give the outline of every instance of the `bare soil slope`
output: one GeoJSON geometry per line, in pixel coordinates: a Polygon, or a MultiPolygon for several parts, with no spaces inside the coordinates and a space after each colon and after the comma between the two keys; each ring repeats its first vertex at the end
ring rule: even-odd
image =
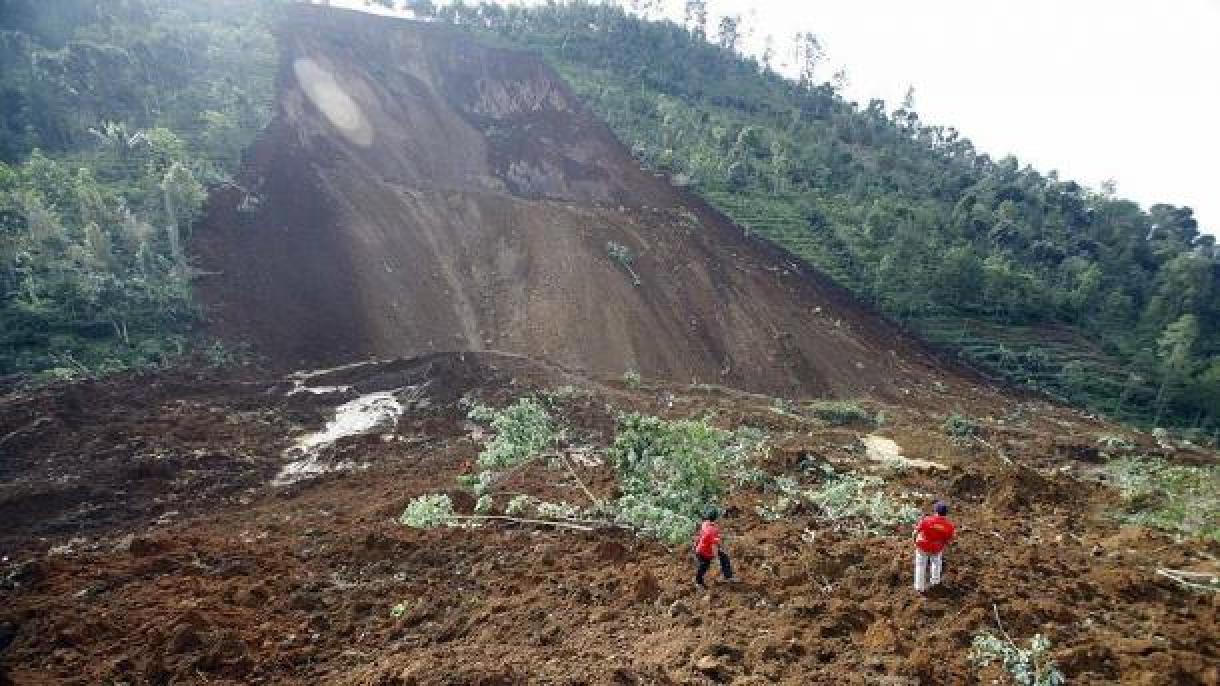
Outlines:
{"type": "Polygon", "coordinates": [[[766,392],[849,395],[872,392],[884,395],[924,378],[933,361],[903,338],[899,330],[775,247],[752,238],[696,199],[641,169],[606,127],[585,110],[554,72],[532,55],[480,45],[444,27],[303,6],[294,10],[279,32],[284,54],[276,120],[253,149],[244,184],[258,198],[257,208],[238,211],[244,194],[232,188],[215,194],[193,244],[207,272],[199,288],[217,333],[253,343],[271,359],[291,366],[457,350],[498,350],[524,354],[575,369],[615,374],[634,368],[648,378],[709,382],[766,392]],[[609,240],[630,248],[639,284],[606,253],[609,240]]]}

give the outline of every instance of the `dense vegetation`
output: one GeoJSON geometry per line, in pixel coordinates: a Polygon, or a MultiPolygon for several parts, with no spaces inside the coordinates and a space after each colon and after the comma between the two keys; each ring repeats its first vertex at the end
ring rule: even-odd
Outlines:
{"type": "Polygon", "coordinates": [[[1158,204],[1143,212],[1137,204],[1019,164],[1013,156],[997,160],[979,151],[956,130],[921,122],[912,95],[895,110],[877,99],[862,107],[841,97],[842,74],[821,80],[821,47],[810,33],[796,38],[802,78],[784,79],[763,60],[743,56],[736,50],[744,28],[732,18],[709,30],[704,2],[687,2],[687,23],[646,21],[614,6],[579,2],[531,7],[449,5],[435,11],[443,20],[543,52],[646,165],[690,186],[747,228],[788,247],[861,296],[971,361],[1009,379],[1128,420],[1216,428],[1220,420],[1220,272],[1214,237],[1202,235],[1190,209],[1158,204]]]}
{"type": "Polygon", "coordinates": [[[267,20],[270,2],[142,0],[107,2],[99,0],[0,0],[0,253],[0,375],[23,372],[73,376],[173,361],[191,346],[190,329],[198,314],[190,296],[191,267],[184,246],[210,184],[225,182],[238,163],[241,151],[269,119],[276,55],[267,20]]]}

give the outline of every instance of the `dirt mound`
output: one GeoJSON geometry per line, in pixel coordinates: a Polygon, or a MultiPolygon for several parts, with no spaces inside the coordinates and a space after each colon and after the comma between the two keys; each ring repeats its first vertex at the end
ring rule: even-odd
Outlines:
{"type": "Polygon", "coordinates": [[[199,288],[216,334],[249,341],[281,366],[314,366],[374,356],[393,357],[459,350],[500,350],[551,360],[566,367],[616,375],[635,369],[647,378],[720,384],[775,393],[892,394],[938,372],[926,353],[905,342],[899,330],[781,251],[744,233],[697,199],[642,170],[607,128],[584,109],[557,75],[533,55],[487,47],[443,26],[397,21],[318,8],[296,7],[279,32],[284,54],[276,118],[252,150],[241,182],[251,195],[232,187],[215,192],[192,244],[205,273],[199,288]],[[610,241],[628,247],[639,282],[607,253],[610,241]]]}

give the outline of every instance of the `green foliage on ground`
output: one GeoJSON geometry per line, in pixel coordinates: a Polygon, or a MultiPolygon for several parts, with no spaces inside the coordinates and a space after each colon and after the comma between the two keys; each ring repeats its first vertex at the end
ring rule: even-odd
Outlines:
{"type": "Polygon", "coordinates": [[[919,510],[886,492],[883,480],[874,476],[837,471],[826,464],[813,470],[819,482],[809,487],[803,487],[794,477],[782,476],[769,481],[765,488],[776,493],[774,501],[757,507],[761,516],[771,522],[803,512],[808,512],[831,528],[859,536],[879,536],[893,534],[895,530],[912,525],[919,519],[919,510]]]}
{"type": "Polygon", "coordinates": [[[1115,460],[1107,464],[1106,471],[1123,494],[1124,502],[1121,518],[1124,522],[1184,535],[1220,542],[1220,466],[1201,467],[1173,465],[1161,459],[1146,457],[1129,457],[1115,460]]]}
{"type": "Polygon", "coordinates": [[[834,425],[847,425],[858,424],[871,425],[877,423],[877,416],[873,414],[856,402],[852,401],[820,401],[810,404],[810,412],[816,417],[834,425]]]}
{"type": "Polygon", "coordinates": [[[704,26],[640,20],[610,3],[568,2],[533,7],[449,6],[438,11],[442,19],[543,53],[644,164],[695,190],[750,232],[766,237],[816,266],[862,298],[963,352],[964,358],[1007,379],[1124,418],[1147,423],[1220,426],[1220,270],[1214,238],[1201,233],[1190,209],[1159,204],[1146,211],[1107,188],[1095,191],[1053,173],[1041,173],[1011,157],[992,159],[954,129],[921,121],[912,98],[893,109],[879,99],[860,106],[841,97],[841,79],[822,74],[817,50],[802,36],[802,79],[782,79],[765,64],[735,52],[737,26],[713,44],[704,26]],[[952,342],[955,320],[984,322],[973,342],[952,342]],[[1039,346],[1039,331],[1069,331],[1073,344],[1039,346]],[[1015,346],[1006,341],[1008,329],[1028,331],[1015,346]]]}
{"type": "Polygon", "coordinates": [[[974,420],[958,413],[954,412],[947,417],[942,426],[944,432],[956,441],[968,441],[978,436],[980,431],[978,423],[974,420]]]}
{"type": "Polygon", "coordinates": [[[919,510],[913,506],[906,504],[883,491],[883,481],[877,477],[847,473],[843,474],[831,472],[818,487],[805,493],[805,497],[820,509],[822,518],[835,526],[862,535],[887,535],[904,526],[911,526],[918,520],[919,510]]]}
{"type": "MultiPolygon", "coordinates": [[[[564,502],[549,502],[528,494],[514,494],[504,507],[505,516],[533,515],[548,521],[601,521],[625,526],[643,535],[678,545],[693,535],[703,509],[720,502],[732,484],[740,483],[754,473],[749,461],[764,443],[765,435],[759,430],[747,428],[730,431],[712,426],[706,419],[668,420],[637,414],[621,415],[617,432],[609,453],[618,481],[618,497],[609,503],[595,498],[581,484],[577,484],[588,501],[583,507],[564,502]]],[[[526,397],[498,410],[475,404],[469,415],[495,431],[478,458],[478,472],[459,479],[463,486],[471,488],[478,497],[477,514],[487,514],[495,506],[496,488],[507,474],[545,458],[545,467],[578,481],[580,476],[563,449],[564,428],[542,401],[526,397]]],[[[405,525],[427,529],[471,520],[454,514],[448,496],[424,495],[412,501],[399,520],[405,525]]]]}
{"type": "Polygon", "coordinates": [[[749,472],[749,459],[761,446],[765,436],[757,430],[743,429],[733,432],[712,426],[706,419],[669,420],[634,413],[621,416],[616,436],[609,452],[618,477],[622,494],[618,501],[617,520],[674,545],[688,539],[694,532],[702,512],[709,506],[718,504],[730,487],[732,477],[749,472]]]}
{"type": "Polygon", "coordinates": [[[498,410],[476,403],[468,413],[469,419],[486,423],[495,435],[478,456],[478,465],[485,470],[504,469],[517,466],[531,459],[553,453],[562,437],[562,430],[556,425],[549,412],[538,399],[527,397],[518,400],[504,409],[498,410]]]}
{"type": "Polygon", "coordinates": [[[225,182],[238,165],[241,151],[269,118],[277,56],[268,25],[271,0],[239,1],[135,0],[119,3],[90,0],[12,0],[0,16],[0,166],[0,374],[39,372],[54,377],[87,375],[173,361],[192,346],[191,326],[199,316],[189,290],[193,273],[185,247],[210,185],[225,182]]]}
{"type": "Polygon", "coordinates": [[[998,661],[1018,686],[1061,686],[1067,683],[1066,677],[1058,669],[1050,656],[1051,644],[1050,640],[1041,634],[1035,635],[1030,641],[1029,648],[1022,648],[1007,638],[998,636],[987,630],[977,633],[972,644],[970,659],[976,665],[985,666],[998,661]]]}

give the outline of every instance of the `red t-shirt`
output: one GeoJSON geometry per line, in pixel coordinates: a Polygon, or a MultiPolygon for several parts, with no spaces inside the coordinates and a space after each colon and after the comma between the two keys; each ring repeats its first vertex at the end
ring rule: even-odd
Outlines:
{"type": "Polygon", "coordinates": [[[721,537],[719,529],[715,523],[711,521],[703,521],[699,531],[695,547],[696,554],[703,558],[708,559],[715,557],[716,553],[716,547],[721,543],[721,537]]]}
{"type": "Polygon", "coordinates": [[[955,534],[955,526],[948,518],[940,515],[932,515],[922,518],[916,528],[917,535],[916,540],[916,545],[920,550],[932,554],[940,553],[953,538],[955,534]]]}

